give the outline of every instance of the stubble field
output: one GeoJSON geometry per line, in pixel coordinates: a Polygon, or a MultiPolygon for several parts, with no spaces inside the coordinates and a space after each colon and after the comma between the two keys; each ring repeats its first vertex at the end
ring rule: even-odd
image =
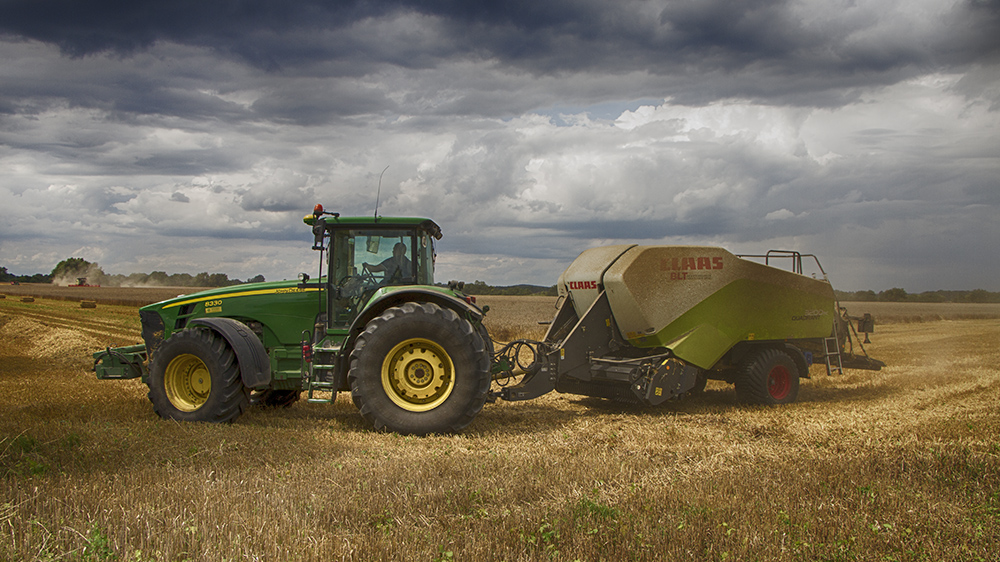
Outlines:
{"type": "MultiPolygon", "coordinates": [[[[331,406],[299,403],[288,409],[252,410],[232,425],[183,424],[157,419],[137,381],[97,381],[90,370],[93,350],[140,341],[136,308],[99,303],[97,309],[81,309],[78,302],[40,298],[29,304],[10,294],[0,302],[0,560],[997,560],[1000,528],[1000,309],[979,305],[908,306],[848,305],[853,315],[870,310],[881,321],[868,352],[889,364],[882,372],[851,371],[829,378],[816,366],[795,404],[780,408],[740,407],[730,386],[712,382],[704,395],[649,410],[556,393],[530,402],[489,404],[462,435],[416,438],[370,432],[346,395],[331,406]]],[[[486,321],[498,339],[542,336],[555,299],[480,297],[492,309],[486,321]]]]}

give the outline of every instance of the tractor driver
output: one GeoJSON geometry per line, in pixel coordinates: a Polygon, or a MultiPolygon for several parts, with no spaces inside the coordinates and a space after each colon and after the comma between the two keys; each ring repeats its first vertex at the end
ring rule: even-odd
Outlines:
{"type": "Polygon", "coordinates": [[[406,256],[407,247],[403,242],[397,242],[393,248],[393,255],[375,266],[364,262],[362,266],[372,273],[384,272],[383,282],[386,283],[398,281],[412,277],[412,267],[411,262],[406,256]]]}

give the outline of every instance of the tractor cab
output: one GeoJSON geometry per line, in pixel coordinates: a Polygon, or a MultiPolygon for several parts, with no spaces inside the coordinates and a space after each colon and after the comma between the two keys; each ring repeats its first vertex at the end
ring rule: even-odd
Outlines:
{"type": "Polygon", "coordinates": [[[327,287],[330,292],[328,313],[331,328],[347,328],[371,300],[400,286],[421,285],[434,285],[434,240],[442,238],[440,228],[433,221],[423,218],[393,217],[341,217],[335,213],[326,213],[318,205],[313,215],[305,217],[304,222],[312,226],[315,240],[313,250],[328,251],[327,287]]]}

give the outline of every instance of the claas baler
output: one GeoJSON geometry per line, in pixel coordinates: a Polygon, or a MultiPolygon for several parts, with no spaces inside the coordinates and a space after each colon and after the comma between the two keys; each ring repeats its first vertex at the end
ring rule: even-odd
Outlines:
{"type": "MultiPolygon", "coordinates": [[[[558,284],[560,304],[543,342],[515,342],[499,351],[497,365],[507,375],[523,374],[520,380],[493,393],[504,400],[526,400],[554,391],[655,405],[702,389],[710,378],[733,383],[740,401],[770,405],[795,401],[801,377],[808,377],[812,362],[823,361],[829,372],[847,365],[855,368],[880,369],[883,363],[853,352],[850,318],[842,314],[826,274],[820,279],[802,274],[802,258],[814,260],[817,270],[823,270],[814,256],[776,250],[762,256],[763,264],[716,247],[619,245],[594,248],[584,252],[563,272],[558,284]],[[788,261],[788,270],[770,265],[777,260],[788,261]],[[531,359],[522,358],[527,346],[531,359]]],[[[871,331],[873,322],[862,323],[862,330],[871,331]]]]}

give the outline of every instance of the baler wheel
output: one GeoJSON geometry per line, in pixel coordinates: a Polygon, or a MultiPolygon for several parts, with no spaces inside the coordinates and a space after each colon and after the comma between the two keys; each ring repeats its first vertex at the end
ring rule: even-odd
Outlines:
{"type": "Polygon", "coordinates": [[[352,399],[365,419],[377,429],[405,434],[454,433],[467,426],[483,407],[491,382],[489,353],[483,339],[470,323],[451,310],[432,303],[409,302],[389,309],[369,322],[365,330],[358,338],[352,353],[348,376],[352,391],[352,399]]]}
{"type": "Polygon", "coordinates": [[[150,364],[149,389],[148,396],[153,405],[155,412],[163,418],[185,421],[230,422],[239,417],[249,404],[249,390],[243,384],[235,354],[223,337],[208,329],[190,329],[175,333],[157,349],[150,364]]]}
{"type": "Polygon", "coordinates": [[[739,401],[744,403],[772,405],[792,403],[796,400],[799,387],[799,371],[793,359],[786,352],[772,348],[765,348],[752,355],[744,365],[739,377],[735,380],[735,388],[739,401]]]}

